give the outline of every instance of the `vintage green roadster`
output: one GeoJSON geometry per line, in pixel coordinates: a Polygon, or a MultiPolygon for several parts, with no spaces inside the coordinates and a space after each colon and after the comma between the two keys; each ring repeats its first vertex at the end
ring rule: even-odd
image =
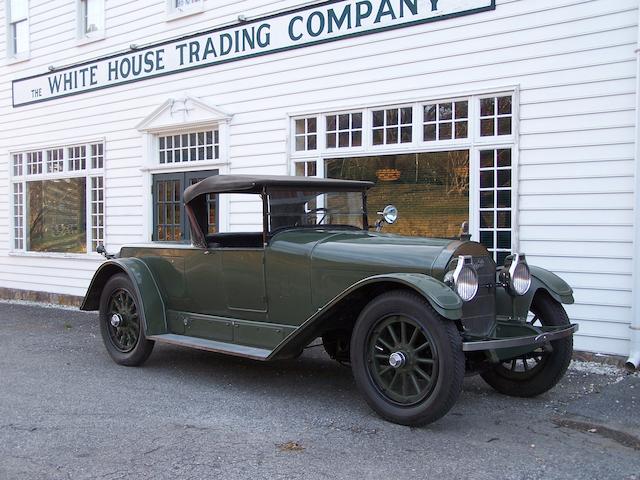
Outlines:
{"type": "Polygon", "coordinates": [[[184,208],[190,224],[190,244],[158,243],[124,246],[118,255],[109,255],[95,274],[80,309],[98,310],[102,336],[109,354],[119,365],[140,365],[148,358],[156,341],[261,360],[294,358],[319,337],[330,357],[351,366],[357,386],[372,409],[390,421],[407,425],[431,423],[447,413],[459,397],[465,375],[477,373],[500,393],[524,397],[535,396],[552,388],[564,374],[572,357],[574,325],[570,324],[562,304],[573,303],[572,289],[554,273],[528,265],[523,254],[512,254],[498,267],[485,247],[466,238],[456,240],[400,236],[380,232],[383,222],[393,223],[398,212],[390,205],[373,227],[369,226],[366,195],[373,183],[304,177],[220,175],[207,178],[184,190],[184,208]],[[212,197],[240,193],[262,207],[262,231],[245,233],[209,233],[208,223],[212,197]]]}

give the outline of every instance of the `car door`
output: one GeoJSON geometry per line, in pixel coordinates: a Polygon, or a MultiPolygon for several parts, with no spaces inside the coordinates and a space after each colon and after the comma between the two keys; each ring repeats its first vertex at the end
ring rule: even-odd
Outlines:
{"type": "Polygon", "coordinates": [[[264,248],[245,248],[232,247],[220,249],[222,260],[222,270],[227,306],[232,317],[244,319],[266,321],[267,317],[267,302],[265,285],[264,248]]]}

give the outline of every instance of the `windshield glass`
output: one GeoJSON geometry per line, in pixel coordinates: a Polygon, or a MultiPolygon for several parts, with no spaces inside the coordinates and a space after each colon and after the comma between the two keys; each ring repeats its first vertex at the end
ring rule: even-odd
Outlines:
{"type": "Polygon", "coordinates": [[[279,229],[294,227],[325,225],[353,227],[363,229],[364,225],[364,201],[362,192],[338,192],[334,191],[328,192],[288,190],[271,190],[269,194],[269,230],[272,232],[279,229]]]}

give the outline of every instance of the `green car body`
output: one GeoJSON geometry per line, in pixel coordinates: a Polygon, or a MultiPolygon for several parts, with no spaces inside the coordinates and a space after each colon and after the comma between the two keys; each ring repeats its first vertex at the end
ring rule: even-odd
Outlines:
{"type": "MultiPolygon", "coordinates": [[[[295,357],[313,340],[328,333],[352,329],[360,312],[376,295],[393,290],[408,290],[424,298],[439,315],[458,326],[465,353],[496,361],[532,350],[550,339],[573,334],[577,326],[533,328],[526,320],[534,297],[543,290],[559,303],[573,303],[572,290],[563,280],[547,270],[531,266],[532,285],[524,296],[513,295],[496,280],[497,270],[490,253],[480,244],[470,241],[399,236],[371,230],[334,228],[330,225],[286,229],[269,234],[264,231],[258,242],[252,246],[219,245],[204,241],[205,236],[198,230],[197,207],[194,203],[191,218],[193,244],[155,244],[123,246],[118,257],[104,262],[94,276],[81,309],[99,310],[101,291],[110,277],[118,273],[126,273],[136,290],[146,338],[263,360],[295,357]],[[468,256],[479,262],[480,286],[474,301],[465,303],[445,280],[445,275],[459,256],[468,256]]],[[[241,183],[192,192],[193,203],[206,192],[246,191],[241,183]]],[[[267,197],[271,180],[252,184],[250,192],[267,197]]],[[[303,182],[284,178],[277,188],[310,188],[303,182]]],[[[352,182],[349,188],[366,193],[367,182],[352,182]]],[[[330,189],[338,183],[329,183],[325,188],[330,189]]]]}

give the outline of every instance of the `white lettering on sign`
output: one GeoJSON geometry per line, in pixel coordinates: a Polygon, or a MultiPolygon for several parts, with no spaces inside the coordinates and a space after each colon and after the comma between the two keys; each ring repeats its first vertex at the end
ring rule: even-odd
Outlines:
{"type": "Polygon", "coordinates": [[[180,39],[148,46],[141,49],[55,70],[47,73],[13,81],[13,103],[15,107],[155,77],[302,47],[391,29],[411,26],[495,9],[495,0],[337,0],[317,6],[299,9],[190,36],[180,39]]]}

